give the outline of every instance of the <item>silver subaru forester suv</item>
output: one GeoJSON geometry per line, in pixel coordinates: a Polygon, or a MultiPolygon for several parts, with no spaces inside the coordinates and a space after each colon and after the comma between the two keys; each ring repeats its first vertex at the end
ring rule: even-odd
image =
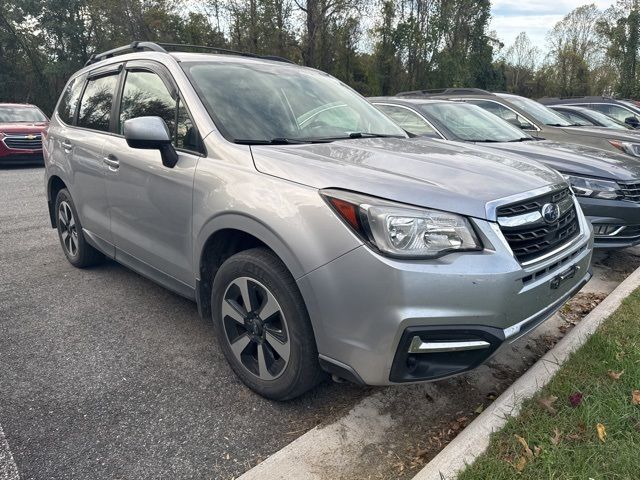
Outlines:
{"type": "Polygon", "coordinates": [[[467,371],[487,360],[503,343],[516,339],[544,321],[589,280],[593,235],[569,187],[558,173],[520,157],[438,140],[407,138],[407,134],[355,92],[327,74],[274,58],[246,54],[177,52],[150,42],[136,43],[96,56],[70,79],[58,103],[44,142],[47,195],[52,226],[57,229],[65,256],[76,267],[86,267],[109,257],[197,303],[201,316],[213,320],[220,346],[234,371],[253,390],[272,399],[291,399],[316,385],[327,373],[362,384],[383,385],[439,379],[467,371]]]}

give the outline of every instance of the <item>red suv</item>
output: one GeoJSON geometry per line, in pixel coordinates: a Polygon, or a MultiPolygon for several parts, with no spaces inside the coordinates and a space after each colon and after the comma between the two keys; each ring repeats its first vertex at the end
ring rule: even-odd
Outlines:
{"type": "Polygon", "coordinates": [[[0,103],[0,164],[43,163],[42,146],[42,137],[48,125],[49,119],[37,106],[26,104],[18,104],[0,103]]]}

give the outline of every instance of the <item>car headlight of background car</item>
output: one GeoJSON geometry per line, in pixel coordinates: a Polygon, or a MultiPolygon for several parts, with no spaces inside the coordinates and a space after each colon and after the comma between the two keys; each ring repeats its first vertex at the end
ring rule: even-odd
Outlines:
{"type": "Polygon", "coordinates": [[[482,245],[468,219],[456,214],[430,209],[412,207],[358,194],[336,190],[324,190],[320,193],[326,201],[351,229],[374,249],[387,256],[413,259],[428,258],[436,258],[453,252],[482,250],[482,245]]]}
{"type": "Polygon", "coordinates": [[[617,140],[609,140],[609,143],[616,148],[628,154],[633,156],[640,157],[640,144],[636,143],[619,141],[617,140]]]}
{"type": "Polygon", "coordinates": [[[619,186],[615,181],[571,175],[567,174],[563,174],[563,176],[571,186],[573,191],[576,196],[588,197],[606,199],[617,199],[623,196],[619,186]]]}

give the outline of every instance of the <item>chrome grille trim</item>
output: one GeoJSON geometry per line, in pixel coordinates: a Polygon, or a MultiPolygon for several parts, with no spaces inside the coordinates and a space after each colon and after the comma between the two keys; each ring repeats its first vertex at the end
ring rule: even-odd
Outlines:
{"type": "Polygon", "coordinates": [[[6,135],[2,140],[6,147],[12,149],[34,150],[38,150],[42,149],[42,134],[36,134],[30,135],[6,135]]]}

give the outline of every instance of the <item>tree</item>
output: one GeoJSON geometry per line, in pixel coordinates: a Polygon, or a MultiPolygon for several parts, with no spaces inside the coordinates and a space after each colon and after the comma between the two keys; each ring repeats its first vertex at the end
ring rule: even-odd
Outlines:
{"type": "Polygon", "coordinates": [[[531,91],[530,83],[534,79],[537,63],[540,56],[540,52],[538,48],[533,45],[525,32],[521,32],[516,38],[513,44],[507,50],[504,56],[505,67],[506,85],[508,91],[520,95],[529,95],[531,91]]]}

